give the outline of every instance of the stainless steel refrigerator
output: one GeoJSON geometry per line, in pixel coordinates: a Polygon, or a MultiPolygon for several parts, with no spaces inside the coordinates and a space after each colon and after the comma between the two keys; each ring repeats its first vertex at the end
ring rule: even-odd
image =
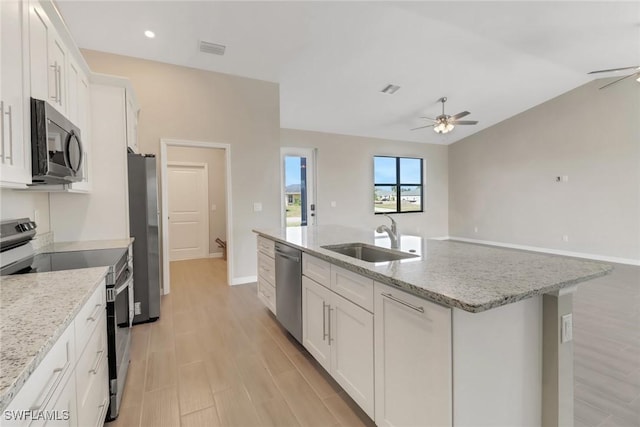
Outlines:
{"type": "Polygon", "coordinates": [[[134,296],[134,304],[135,314],[133,324],[155,321],[160,317],[160,306],[161,284],[159,248],[159,217],[157,187],[156,162],[155,156],[129,153],[128,158],[129,213],[130,229],[130,235],[135,238],[133,246],[134,296]]]}

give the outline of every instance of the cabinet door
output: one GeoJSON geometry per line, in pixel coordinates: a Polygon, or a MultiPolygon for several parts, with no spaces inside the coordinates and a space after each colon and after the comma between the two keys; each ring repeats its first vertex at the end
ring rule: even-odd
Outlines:
{"type": "Polygon", "coordinates": [[[49,69],[49,34],[52,30],[52,26],[45,13],[39,5],[37,1],[31,0],[29,3],[29,46],[30,68],[30,75],[31,97],[52,102],[56,96],[50,96],[49,89],[49,79],[54,73],[53,69],[49,69]]]}
{"type": "Polygon", "coordinates": [[[329,306],[331,298],[331,291],[303,275],[302,280],[302,293],[303,335],[303,345],[324,368],[325,370],[330,371],[330,366],[329,321],[329,306]]]}
{"type": "Polygon", "coordinates": [[[72,191],[85,192],[90,192],[92,187],[91,172],[92,174],[92,155],[90,121],[90,90],[87,75],[81,70],[79,70],[77,85],[77,123],[75,123],[80,129],[83,148],[82,177],[82,181],[71,184],[72,191]]]}
{"type": "Polygon", "coordinates": [[[333,377],[370,417],[374,418],[374,342],[373,315],[355,304],[336,294],[333,293],[330,310],[331,373],[333,377]]]}
{"type": "Polygon", "coordinates": [[[419,425],[448,426],[452,425],[451,310],[381,284],[375,283],[375,418],[377,426],[415,426],[419,425]]]}
{"type": "Polygon", "coordinates": [[[52,105],[64,115],[66,115],[67,101],[67,54],[66,47],[58,36],[54,29],[49,30],[49,66],[50,70],[49,77],[49,98],[52,105]]]}
{"type": "Polygon", "coordinates": [[[45,427],[78,427],[75,379],[71,376],[53,404],[50,405],[47,409],[47,415],[51,416],[52,419],[46,420],[39,420],[31,424],[30,427],[42,426],[45,427]]]}
{"type": "Polygon", "coordinates": [[[25,138],[30,123],[29,118],[28,86],[25,75],[26,71],[26,59],[24,55],[28,48],[27,17],[27,5],[20,1],[0,1],[0,176],[3,186],[20,186],[31,182],[30,151],[30,138],[25,138]]]}
{"type": "Polygon", "coordinates": [[[71,58],[69,58],[67,70],[67,76],[66,80],[67,88],[67,116],[70,121],[77,126],[80,127],[79,118],[79,91],[81,70],[76,62],[71,58]]]}
{"type": "Polygon", "coordinates": [[[127,121],[126,125],[127,129],[127,144],[134,152],[138,153],[138,109],[132,94],[128,89],[126,92],[126,107],[127,121]]]}

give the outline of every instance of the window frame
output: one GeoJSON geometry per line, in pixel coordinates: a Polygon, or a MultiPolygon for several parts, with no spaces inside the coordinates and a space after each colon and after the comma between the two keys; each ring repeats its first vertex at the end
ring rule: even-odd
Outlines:
{"type": "Polygon", "coordinates": [[[380,155],[374,155],[374,176],[373,178],[374,194],[377,187],[396,187],[396,211],[392,212],[375,212],[375,196],[374,199],[374,215],[395,214],[424,213],[424,159],[417,157],[396,156],[380,155]],[[376,158],[391,158],[396,160],[396,183],[380,183],[376,182],[375,173],[375,162],[376,158]],[[402,211],[401,208],[401,189],[408,186],[420,186],[420,210],[402,211]],[[401,173],[400,162],[401,164],[401,159],[418,160],[420,161],[420,183],[404,183],[400,181],[401,173]]]}

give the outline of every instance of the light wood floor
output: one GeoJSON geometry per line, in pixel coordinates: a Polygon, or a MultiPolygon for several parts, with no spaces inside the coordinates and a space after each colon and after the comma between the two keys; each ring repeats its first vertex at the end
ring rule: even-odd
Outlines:
{"type": "Polygon", "coordinates": [[[164,426],[373,426],[372,422],[308,354],[295,340],[291,339],[257,298],[255,285],[226,286],[226,263],[218,259],[171,262],[171,294],[163,296],[160,321],[134,326],[131,361],[119,418],[108,427],[135,426],[159,427],[164,426]]]}
{"type": "Polygon", "coordinates": [[[640,427],[640,267],[616,264],[613,272],[609,275],[580,285],[574,299],[574,411],[575,427],[640,427]]]}
{"type": "MultiPolygon", "coordinates": [[[[131,363],[119,419],[108,426],[293,426],[351,426],[374,425],[368,418],[297,342],[289,337],[257,299],[255,285],[226,286],[226,263],[216,259],[172,262],[172,293],[163,297],[161,319],[155,323],[134,326],[131,363]]],[[[575,398],[575,427],[640,427],[640,268],[617,264],[613,274],[579,286],[574,302],[575,398]]]]}

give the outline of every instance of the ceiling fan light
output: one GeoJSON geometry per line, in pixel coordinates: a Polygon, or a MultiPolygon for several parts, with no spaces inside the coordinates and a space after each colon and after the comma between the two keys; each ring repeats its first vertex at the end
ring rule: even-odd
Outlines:
{"type": "Polygon", "coordinates": [[[447,123],[446,126],[446,132],[449,132],[454,129],[454,125],[450,123],[447,123]]]}

